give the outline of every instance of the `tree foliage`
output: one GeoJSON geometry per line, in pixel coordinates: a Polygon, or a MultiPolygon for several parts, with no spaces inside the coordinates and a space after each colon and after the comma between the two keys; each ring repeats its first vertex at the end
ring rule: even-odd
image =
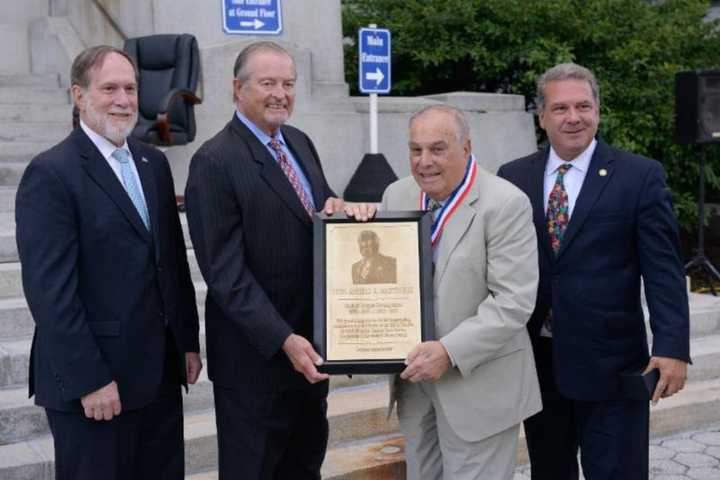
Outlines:
{"type": "MultiPolygon", "coordinates": [[[[674,138],[674,77],[678,71],[720,68],[720,35],[717,22],[704,21],[709,3],[699,0],[343,0],[343,30],[348,41],[345,53],[346,79],[353,89],[357,89],[357,29],[372,23],[391,30],[393,54],[393,95],[421,95],[453,91],[472,91],[523,94],[529,109],[533,110],[535,79],[548,68],[559,62],[573,61],[594,70],[601,87],[601,136],[613,145],[662,161],[666,169],[678,216],[686,228],[697,221],[696,205],[698,164],[696,147],[676,145],[674,138]]],[[[709,145],[708,152],[708,182],[712,195],[720,193],[720,175],[715,172],[720,156],[715,145],[709,145]]],[[[538,140],[542,141],[542,132],[538,130],[538,140]]]]}

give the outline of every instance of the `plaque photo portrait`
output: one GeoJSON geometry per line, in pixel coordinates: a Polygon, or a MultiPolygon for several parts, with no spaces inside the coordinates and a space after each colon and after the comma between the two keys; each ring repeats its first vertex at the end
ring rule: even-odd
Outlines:
{"type": "Polygon", "coordinates": [[[410,218],[392,219],[377,218],[367,223],[352,220],[322,222],[319,238],[320,247],[315,249],[322,257],[321,261],[316,260],[315,285],[323,284],[320,290],[321,302],[316,296],[316,342],[327,365],[331,367],[338,361],[337,368],[325,368],[331,373],[373,373],[383,371],[397,371],[409,352],[430,333],[422,318],[427,315],[427,302],[432,300],[431,283],[428,278],[430,256],[422,244],[423,234],[421,217],[416,214],[410,218]],[[429,285],[430,300],[426,297],[429,285]]]}

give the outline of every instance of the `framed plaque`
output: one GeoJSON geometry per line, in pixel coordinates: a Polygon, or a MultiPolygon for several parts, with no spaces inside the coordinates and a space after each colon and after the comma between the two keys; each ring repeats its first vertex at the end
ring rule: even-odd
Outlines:
{"type": "Polygon", "coordinates": [[[325,362],[318,370],[332,374],[363,374],[399,372],[405,368],[404,361],[408,353],[420,342],[434,339],[432,257],[430,240],[431,216],[421,211],[411,212],[379,212],[369,222],[359,222],[342,214],[327,215],[319,214],[314,217],[314,345],[325,362]]]}

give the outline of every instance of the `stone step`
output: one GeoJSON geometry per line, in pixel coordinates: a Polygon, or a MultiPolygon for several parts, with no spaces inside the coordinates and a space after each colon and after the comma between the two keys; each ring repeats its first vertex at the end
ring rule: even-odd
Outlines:
{"type": "Polygon", "coordinates": [[[58,142],[50,142],[44,141],[42,142],[0,142],[0,164],[7,163],[28,163],[33,157],[42,152],[47,150],[56,144],[58,142]]]}
{"type": "Polygon", "coordinates": [[[52,141],[58,143],[68,135],[72,129],[71,121],[57,122],[50,122],[46,121],[40,122],[27,122],[23,123],[13,122],[9,122],[0,120],[0,142],[33,142],[37,141],[44,142],[52,141]]]}
{"type": "MultiPolygon", "coordinates": [[[[22,287],[21,268],[19,261],[0,263],[0,299],[21,297],[24,295],[22,287]]],[[[202,282],[202,277],[193,252],[189,249],[188,261],[192,277],[194,282],[202,282]]]]}
{"type": "Polygon", "coordinates": [[[42,87],[14,86],[0,88],[0,104],[26,104],[31,105],[36,104],[47,105],[70,105],[70,97],[69,93],[66,89],[42,87]]]}
{"type": "Polygon", "coordinates": [[[32,21],[49,15],[50,9],[48,0],[24,0],[21,2],[13,3],[11,8],[9,5],[2,9],[2,22],[12,24],[26,24],[32,21]]]}
{"type": "MultiPolygon", "coordinates": [[[[403,478],[403,438],[392,433],[385,436],[334,444],[328,451],[323,468],[323,478],[328,479],[358,480],[403,478]]],[[[720,407],[720,379],[688,385],[682,393],[663,401],[651,410],[651,436],[662,436],[675,432],[699,427],[717,419],[717,412],[720,407]]],[[[7,480],[52,480],[53,450],[51,438],[46,435],[34,439],[0,446],[0,478],[7,480]]],[[[192,480],[216,480],[217,455],[214,420],[211,412],[186,416],[185,430],[186,448],[186,470],[191,474],[188,478],[192,480]]],[[[518,463],[526,463],[526,457],[522,454],[524,439],[521,432],[518,463]]],[[[331,416],[331,433],[335,428],[335,419],[331,416]]]]}
{"type": "MultiPolygon", "coordinates": [[[[23,337],[28,338],[32,335],[34,328],[34,323],[24,297],[20,296],[0,298],[0,344],[5,338],[16,339],[23,337]]],[[[196,293],[196,301],[200,317],[201,329],[201,333],[204,334],[204,308],[206,293],[206,285],[201,281],[196,281],[194,285],[196,293]]],[[[204,348],[204,335],[201,344],[201,347],[204,348]]],[[[0,263],[0,267],[7,264],[0,263]]]]}
{"type": "Polygon", "coordinates": [[[5,11],[10,9],[6,7],[3,11],[2,17],[0,17],[0,56],[3,60],[0,64],[0,74],[6,75],[21,74],[26,74],[30,72],[30,45],[28,27],[27,22],[13,22],[6,18],[5,11]]]}
{"type": "Polygon", "coordinates": [[[28,307],[27,303],[23,297],[0,299],[0,339],[11,338],[29,337],[32,333],[34,328],[34,323],[28,307]]]}
{"type": "Polygon", "coordinates": [[[28,155],[26,160],[23,160],[24,154],[16,157],[21,159],[18,161],[2,161],[0,157],[0,186],[16,186],[19,184],[26,167],[32,156],[28,155]]]}
{"type": "MultiPolygon", "coordinates": [[[[32,405],[32,401],[26,398],[27,367],[29,360],[30,339],[7,341],[0,343],[0,384],[5,386],[0,392],[0,444],[6,443],[14,438],[23,438],[29,435],[46,432],[44,419],[32,405]]],[[[357,387],[371,383],[377,384],[386,382],[384,376],[355,376],[351,379],[345,376],[332,376],[331,386],[335,394],[336,403],[329,414],[338,418],[345,413],[342,409],[359,401],[363,404],[370,405],[376,392],[357,387]]],[[[689,369],[688,376],[690,385],[720,378],[720,335],[694,339],[692,345],[694,364],[689,369]]],[[[191,411],[212,408],[212,389],[204,371],[198,384],[192,386],[189,394],[186,398],[186,410],[191,411]]],[[[336,422],[336,438],[345,438],[358,433],[357,420],[351,415],[344,418],[344,422],[336,422]]],[[[362,413],[362,424],[368,437],[371,431],[377,431],[385,421],[381,412],[376,412],[377,416],[369,418],[366,411],[362,413]]],[[[204,327],[201,342],[204,347],[204,327]]]]}
{"type": "Polygon", "coordinates": [[[12,262],[10,263],[0,263],[0,299],[23,297],[24,294],[22,286],[21,270],[19,262],[12,262]]]}
{"type": "Polygon", "coordinates": [[[0,387],[3,387],[26,382],[28,378],[28,373],[30,345],[30,339],[26,338],[18,339],[6,340],[0,341],[0,387]]]}
{"type": "Polygon", "coordinates": [[[715,378],[720,378],[720,335],[710,335],[691,339],[691,356],[693,364],[688,366],[688,381],[702,381],[715,378]]]}
{"type": "MultiPolygon", "coordinates": [[[[19,261],[15,236],[15,216],[14,212],[17,189],[17,184],[6,185],[0,182],[0,263],[10,263],[19,261]]],[[[183,233],[186,245],[189,249],[187,252],[189,264],[193,278],[198,281],[202,279],[194,252],[191,248],[189,235],[186,224],[183,224],[183,233]]],[[[26,164],[18,165],[17,174],[17,181],[19,181],[26,164]]],[[[0,179],[2,179],[3,169],[4,165],[0,163],[0,179]]]]}
{"type": "Polygon", "coordinates": [[[0,184],[0,221],[10,228],[14,228],[14,221],[12,216],[4,217],[1,214],[6,213],[14,213],[15,207],[15,198],[17,191],[17,187],[7,186],[1,186],[0,184]]]}
{"type": "MultiPolygon", "coordinates": [[[[28,438],[49,433],[45,415],[43,409],[34,405],[34,400],[28,397],[28,389],[26,383],[0,388],[0,445],[16,442],[28,438]]],[[[374,385],[383,388],[388,381],[385,375],[357,375],[350,379],[346,376],[332,376],[330,382],[330,388],[334,393],[334,413],[342,410],[335,404],[350,405],[354,402],[367,400],[373,391],[374,385]],[[363,387],[363,393],[359,394],[355,393],[359,387],[363,387]]],[[[212,383],[207,379],[207,369],[204,367],[197,384],[189,386],[189,391],[183,398],[185,414],[213,409],[212,383]]],[[[387,427],[384,414],[377,418],[378,411],[376,409],[369,413],[342,417],[338,415],[337,429],[342,430],[341,434],[346,436],[352,431],[384,431],[387,427]],[[355,430],[354,422],[363,422],[362,430],[355,430]]],[[[387,392],[385,387],[381,392],[387,392]]]]}
{"type": "MultiPolygon", "coordinates": [[[[13,376],[4,370],[17,362],[26,363],[29,355],[30,344],[29,340],[35,327],[24,300],[20,294],[0,299],[0,387],[26,381],[26,374],[19,379],[12,381],[13,376]],[[16,345],[10,349],[14,354],[12,362],[3,351],[5,340],[16,345]]],[[[691,338],[691,355],[694,363],[688,368],[688,377],[692,380],[705,380],[711,378],[720,377],[720,333],[716,333],[718,328],[705,327],[706,323],[718,322],[718,315],[707,315],[701,310],[696,314],[695,309],[691,307],[691,324],[699,327],[698,333],[691,338]]],[[[204,352],[205,346],[204,323],[204,306],[207,288],[202,280],[196,280],[194,284],[196,292],[196,299],[201,320],[201,348],[204,352]]],[[[12,275],[20,275],[7,267],[11,266],[17,269],[17,263],[0,264],[0,286],[9,281],[8,277],[12,275]]],[[[188,251],[191,266],[194,262],[192,251],[188,251]]],[[[695,294],[693,294],[691,305],[694,305],[695,294]]],[[[14,288],[21,289],[19,282],[14,288]]],[[[199,275],[196,267],[194,275],[199,275]]]]}
{"type": "MultiPolygon", "coordinates": [[[[14,262],[18,262],[18,254],[15,236],[15,229],[14,220],[10,220],[4,222],[0,221],[0,263],[14,262]]],[[[0,212],[0,219],[5,216],[14,217],[14,213],[0,212]]]]}
{"type": "MultiPolygon", "coordinates": [[[[21,125],[38,122],[51,122],[66,125],[69,129],[72,125],[72,105],[30,105],[0,104],[0,122],[15,122],[21,125]]],[[[0,76],[0,83],[2,81],[0,76]]]]}
{"type": "MultiPolygon", "coordinates": [[[[0,75],[0,87],[35,87],[60,88],[59,75],[55,74],[7,74],[5,75],[0,75]]],[[[0,111],[2,111],[2,106],[0,106],[0,111]]],[[[2,113],[0,113],[0,118],[2,118],[2,113]]]]}
{"type": "MultiPolygon", "coordinates": [[[[396,418],[392,417],[390,421],[386,421],[387,384],[362,387],[354,387],[351,392],[333,391],[328,398],[328,415],[330,426],[330,445],[335,446],[355,439],[362,438],[363,432],[377,431],[376,435],[385,435],[397,432],[396,418]]],[[[31,439],[0,446],[0,478],[7,480],[32,480],[51,479],[50,473],[52,468],[53,450],[52,440],[48,434],[31,439]]],[[[185,416],[186,466],[188,472],[205,471],[217,466],[216,428],[214,413],[210,411],[193,413],[185,416]]]]}
{"type": "MultiPolygon", "coordinates": [[[[358,480],[393,480],[405,478],[404,440],[401,435],[390,435],[335,447],[328,450],[322,470],[322,478],[327,479],[358,480]]],[[[690,385],[681,393],[671,398],[663,400],[656,406],[651,408],[650,428],[652,437],[661,437],[673,433],[700,427],[717,421],[717,412],[720,405],[720,381],[714,380],[690,385]]],[[[517,465],[526,464],[528,460],[524,433],[521,429],[518,447],[517,465]]],[[[187,480],[218,480],[217,471],[213,470],[189,476],[187,480]]]]}

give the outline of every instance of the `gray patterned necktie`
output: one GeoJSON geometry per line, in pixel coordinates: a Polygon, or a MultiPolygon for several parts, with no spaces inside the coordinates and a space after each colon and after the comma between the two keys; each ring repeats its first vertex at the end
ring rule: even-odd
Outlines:
{"type": "Polygon", "coordinates": [[[140,187],[137,181],[129,162],[129,151],[122,149],[117,149],[111,155],[120,163],[122,182],[127,193],[139,214],[146,228],[150,231],[150,221],[147,207],[143,197],[140,191],[140,187]]]}

